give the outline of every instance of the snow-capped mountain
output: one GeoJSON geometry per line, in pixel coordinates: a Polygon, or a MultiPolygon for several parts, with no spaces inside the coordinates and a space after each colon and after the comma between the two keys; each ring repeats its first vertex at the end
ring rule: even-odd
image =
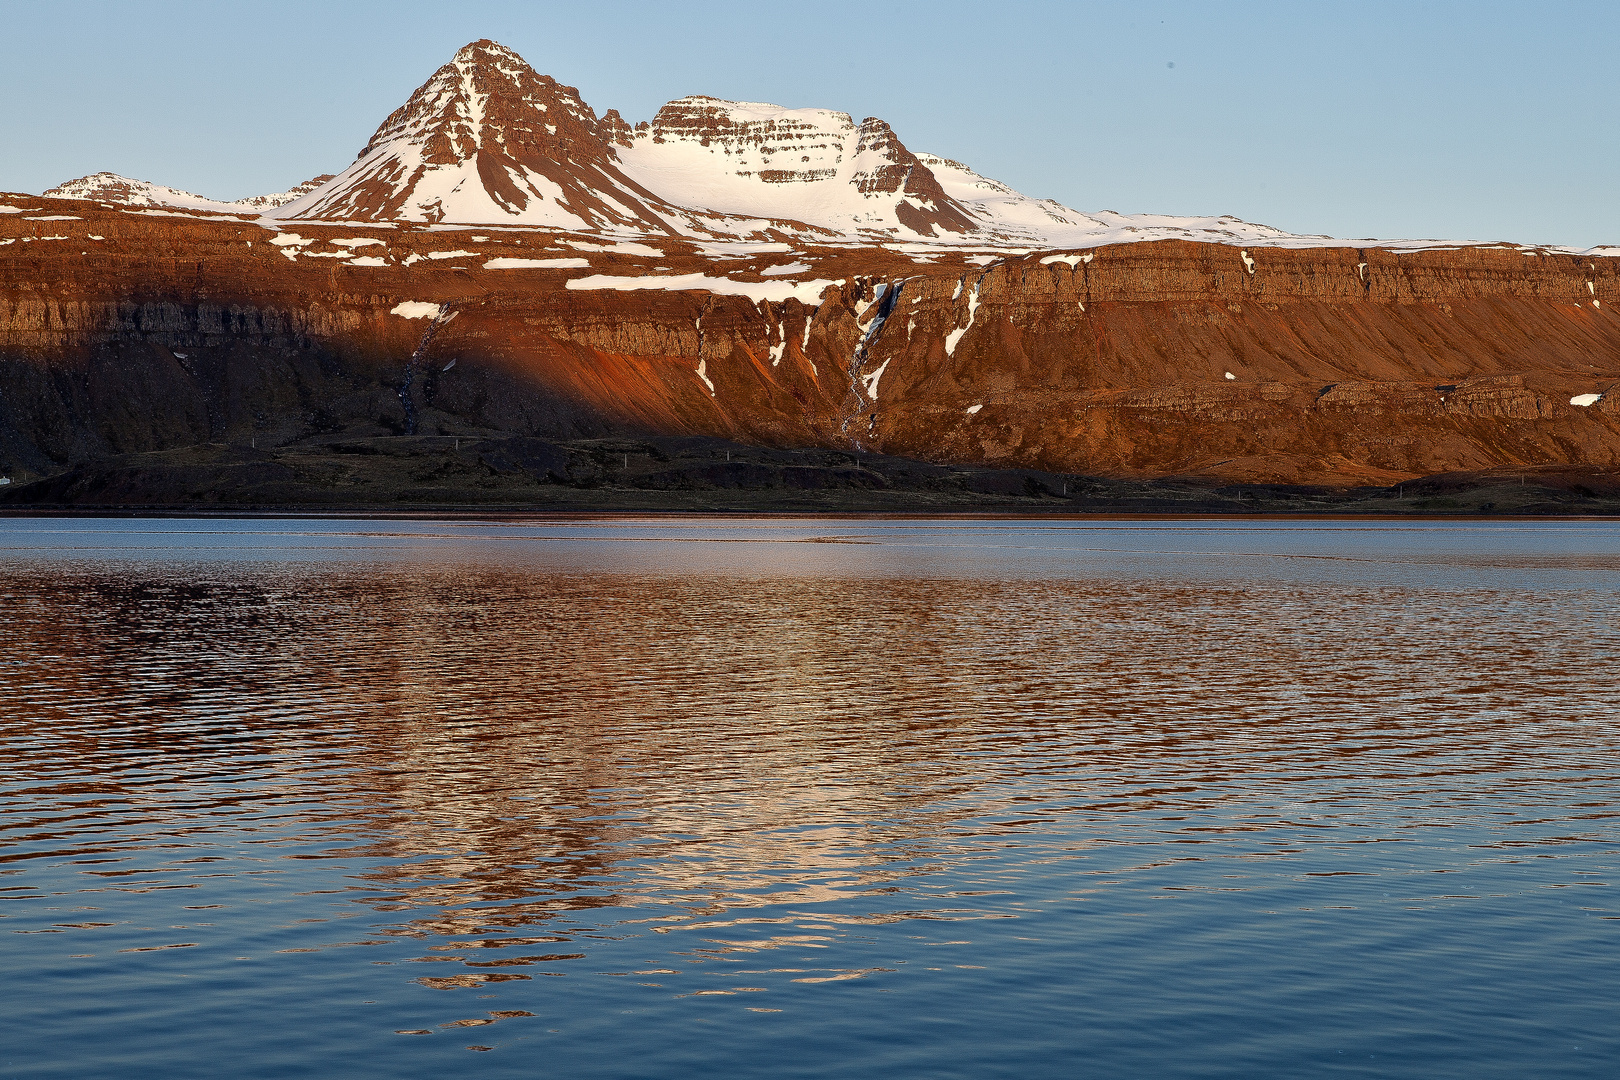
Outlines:
{"type": "Polygon", "coordinates": [[[381,125],[353,164],[314,192],[273,212],[280,218],[529,224],[564,229],[647,231],[679,234],[706,231],[681,207],[667,203],[623,174],[609,137],[626,126],[611,112],[600,120],[574,89],[536,72],[515,53],[487,40],[463,48],[381,125]]]}
{"type": "Polygon", "coordinates": [[[848,113],[690,96],[667,103],[652,120],[632,127],[612,109],[599,118],[574,89],[536,72],[513,51],[486,39],[466,46],[384,121],[353,164],[321,187],[268,213],[285,220],[375,220],[532,225],[571,230],[762,238],[794,234],[813,240],[887,241],[1005,246],[1079,246],[1164,236],[1257,243],[1288,242],[1292,235],[1230,218],[1142,218],[1112,213],[1084,214],[1052,201],[1029,198],[950,159],[911,152],[886,122],[869,117],[857,124],[848,113]]]}
{"type": "Polygon", "coordinates": [[[224,213],[242,213],[246,209],[241,205],[207,198],[194,193],[108,172],[100,172],[66,182],[41,194],[48,197],[85,199],[139,207],[167,207],[224,213]]]}
{"type": "MultiPolygon", "coordinates": [[[[650,120],[631,126],[613,109],[599,117],[574,89],[538,73],[515,52],[484,39],[462,48],[380,126],[353,163],[336,176],[318,177],[288,192],[225,202],[104,172],[67,183],[44,194],[215,213],[261,213],[266,219],[416,222],[538,226],[557,230],[738,239],[917,244],[1007,248],[1080,248],[1140,240],[1177,239],[1259,246],[1312,247],[1343,243],[1326,236],[1303,236],[1233,218],[1080,212],[1051,200],[1030,198],[951,159],[909,150],[886,122],[869,117],[857,124],[848,113],[692,96],[669,102],[650,120]]],[[[1385,242],[1388,247],[1451,246],[1437,241],[1385,242]]]]}
{"type": "Polygon", "coordinates": [[[870,117],[857,125],[849,114],[819,109],[786,109],[776,105],[725,101],[707,97],[686,97],[663,105],[652,122],[639,125],[627,139],[622,131],[614,148],[627,174],[672,202],[757,218],[798,220],[839,233],[927,238],[975,232],[982,225],[944,191],[927,166],[908,150],[884,121],[870,117]]]}
{"type": "Polygon", "coordinates": [[[253,196],[233,201],[215,200],[190,192],[108,172],[100,172],[63,183],[42,193],[46,197],[85,199],[127,206],[183,209],[207,212],[238,214],[260,212],[292,202],[332,179],[331,173],[310,179],[285,192],[253,196]]]}

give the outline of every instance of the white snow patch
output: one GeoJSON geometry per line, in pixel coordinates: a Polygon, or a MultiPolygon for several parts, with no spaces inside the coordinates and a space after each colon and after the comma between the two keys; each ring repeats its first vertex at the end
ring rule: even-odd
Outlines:
{"type": "Polygon", "coordinates": [[[456,366],[459,358],[453,358],[441,368],[441,372],[447,372],[456,366]]]}
{"type": "Polygon", "coordinates": [[[178,217],[196,220],[217,219],[233,215],[200,211],[183,212],[170,210],[150,209],[133,209],[121,208],[122,212],[147,216],[159,216],[178,217]]]}
{"type": "Polygon", "coordinates": [[[95,241],[101,241],[105,240],[105,237],[100,235],[90,234],[88,238],[95,241]]]}
{"type": "Polygon", "coordinates": [[[1075,269],[1081,263],[1089,264],[1094,258],[1094,252],[1082,255],[1054,255],[1045,257],[1040,260],[1040,265],[1047,265],[1059,263],[1066,264],[1075,269]]]}
{"type": "Polygon", "coordinates": [[[1227,380],[1236,380],[1237,376],[1233,373],[1227,370],[1224,374],[1224,378],[1227,380]]]}
{"type": "Polygon", "coordinates": [[[769,267],[760,271],[761,276],[782,276],[800,273],[812,269],[810,264],[802,262],[794,262],[792,263],[769,267]]]}
{"type": "Polygon", "coordinates": [[[785,353],[787,342],[785,324],[779,319],[776,324],[776,330],[777,344],[768,344],[768,350],[773,368],[778,366],[785,353]]]}
{"type": "Polygon", "coordinates": [[[1598,402],[1604,396],[1600,393],[1587,393],[1574,396],[1568,401],[1571,406],[1588,407],[1598,402]]]}
{"type": "Polygon", "coordinates": [[[981,404],[976,404],[966,409],[967,415],[975,415],[981,411],[984,406],[981,404]]]}
{"type": "Polygon", "coordinates": [[[438,251],[427,253],[427,258],[433,260],[440,260],[464,257],[477,257],[474,253],[463,250],[456,250],[452,251],[438,251]]]}
{"type": "Polygon", "coordinates": [[[506,257],[489,259],[482,266],[486,269],[549,268],[555,269],[572,268],[581,268],[590,266],[589,260],[584,258],[565,258],[537,259],[506,257]]]}
{"type": "Polygon", "coordinates": [[[871,301],[857,301],[854,308],[857,324],[865,321],[865,314],[881,301],[888,288],[888,283],[876,285],[871,301]]]}
{"type": "Polygon", "coordinates": [[[807,306],[818,306],[823,290],[840,282],[824,279],[801,282],[740,282],[725,278],[710,277],[700,273],[680,275],[624,277],[607,275],[594,275],[570,280],[565,284],[568,290],[588,290],[607,289],[621,291],[648,290],[681,291],[705,290],[718,295],[741,295],[758,302],[765,301],[778,303],[794,297],[807,306]]]}
{"type": "Polygon", "coordinates": [[[878,387],[879,381],[892,360],[892,356],[870,374],[860,376],[860,380],[870,401],[874,402],[878,401],[878,387]]]}
{"type": "Polygon", "coordinates": [[[328,241],[331,245],[352,248],[384,244],[385,240],[374,238],[335,238],[328,241]]]}
{"type": "Polygon", "coordinates": [[[0,213],[8,214],[11,213],[25,213],[30,211],[28,209],[7,205],[0,205],[0,213]]]}
{"type": "Polygon", "coordinates": [[[370,256],[354,258],[348,265],[353,266],[376,267],[380,267],[388,265],[387,260],[380,257],[370,256]]]}
{"type": "Polygon", "coordinates": [[[991,255],[978,255],[968,257],[963,261],[980,266],[986,266],[994,262],[998,261],[998,257],[991,255]]]}
{"type": "Polygon", "coordinates": [[[699,379],[702,380],[712,396],[715,396],[715,389],[714,385],[709,379],[706,374],[706,361],[700,358],[696,373],[699,379]]]}
{"type": "Polygon", "coordinates": [[[390,313],[407,319],[430,318],[436,318],[443,312],[441,305],[429,302],[415,301],[404,301],[392,308],[390,313]]]}
{"type": "Polygon", "coordinates": [[[777,242],[751,242],[736,241],[734,242],[700,243],[695,245],[704,255],[723,257],[746,257],[757,254],[772,253],[790,253],[795,249],[789,244],[777,242]]]}
{"type": "Polygon", "coordinates": [[[67,215],[47,215],[45,216],[32,216],[25,218],[25,220],[36,221],[71,221],[84,220],[80,217],[67,215]]]}
{"type": "Polygon", "coordinates": [[[645,244],[630,242],[606,243],[597,243],[569,240],[561,243],[577,250],[608,252],[629,255],[637,255],[647,257],[663,257],[664,251],[645,244]]]}
{"type": "Polygon", "coordinates": [[[976,316],[976,309],[979,304],[979,285],[977,282],[970,293],[968,304],[969,320],[965,326],[951,331],[946,337],[946,352],[948,356],[954,356],[954,351],[961,339],[973,324],[976,316]]]}
{"type": "Polygon", "coordinates": [[[1240,250],[1240,257],[1250,275],[1253,275],[1255,271],[1255,260],[1249,256],[1247,250],[1240,250]]]}

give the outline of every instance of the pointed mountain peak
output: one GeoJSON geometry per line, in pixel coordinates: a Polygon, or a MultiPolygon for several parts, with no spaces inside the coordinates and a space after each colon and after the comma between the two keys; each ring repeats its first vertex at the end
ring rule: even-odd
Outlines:
{"type": "Polygon", "coordinates": [[[615,144],[628,145],[630,129],[616,113],[600,119],[575,90],[537,72],[512,50],[486,39],[463,47],[382,124],[352,165],[330,183],[288,207],[284,217],[474,222],[518,221],[572,229],[617,228],[669,232],[665,214],[681,217],[681,208],[664,206],[651,194],[636,187],[618,172],[615,144]]]}
{"type": "Polygon", "coordinates": [[[527,68],[527,63],[515,52],[490,39],[480,39],[464,46],[452,57],[452,63],[474,63],[486,60],[494,61],[507,60],[527,68]]]}
{"type": "Polygon", "coordinates": [[[483,148],[498,149],[517,157],[535,153],[599,161],[607,155],[594,111],[580,99],[578,91],[536,71],[514,52],[487,39],[466,45],[379,127],[359,156],[363,158],[382,145],[404,139],[422,146],[428,164],[449,164],[466,160],[483,148]]]}

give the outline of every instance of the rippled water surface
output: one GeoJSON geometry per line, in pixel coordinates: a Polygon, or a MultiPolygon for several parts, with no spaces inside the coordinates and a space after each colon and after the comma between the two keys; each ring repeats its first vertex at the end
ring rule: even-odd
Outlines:
{"type": "Polygon", "coordinates": [[[0,944],[5,945],[0,1075],[23,1077],[1316,1077],[1610,1077],[1620,1061],[1619,742],[1620,525],[1604,523],[589,521],[527,523],[9,520],[0,521],[0,944]]]}

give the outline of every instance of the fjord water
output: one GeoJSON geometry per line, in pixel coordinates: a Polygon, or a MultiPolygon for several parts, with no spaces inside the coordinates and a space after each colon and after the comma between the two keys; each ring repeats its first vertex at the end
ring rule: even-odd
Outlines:
{"type": "Polygon", "coordinates": [[[1616,730],[1620,525],[1605,522],[1003,521],[804,520],[443,522],[0,520],[0,933],[6,960],[0,1075],[8,1077],[951,1077],[1600,1077],[1620,1059],[1620,742],[1616,730]]]}

